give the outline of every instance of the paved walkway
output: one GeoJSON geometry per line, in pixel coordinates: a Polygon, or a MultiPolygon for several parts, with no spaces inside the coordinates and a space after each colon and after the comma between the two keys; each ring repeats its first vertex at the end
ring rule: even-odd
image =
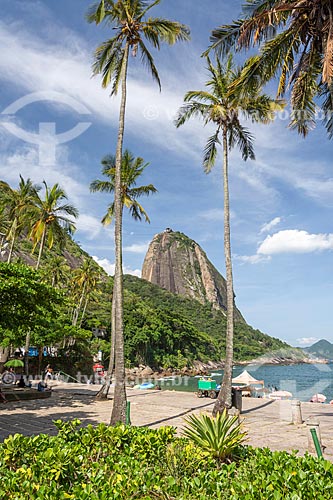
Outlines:
{"type": "MultiPolygon", "coordinates": [[[[84,425],[91,424],[95,425],[101,422],[109,423],[112,409],[112,400],[102,401],[95,401],[93,397],[99,386],[78,384],[55,384],[53,388],[51,397],[47,399],[39,399],[27,401],[10,402],[0,405],[0,442],[10,434],[19,433],[26,435],[45,433],[55,435],[57,432],[52,420],[79,418],[84,425]]],[[[291,421],[291,401],[272,401],[263,399],[243,398],[243,409],[241,418],[248,433],[248,444],[263,447],[268,447],[273,450],[297,450],[303,455],[308,448],[308,438],[309,430],[307,424],[294,425],[291,421]]],[[[192,412],[212,411],[214,401],[207,399],[198,399],[195,394],[175,391],[148,391],[128,389],[128,399],[131,403],[131,420],[133,425],[155,427],[170,425],[177,427],[179,433],[184,423],[184,417],[192,412]]],[[[305,422],[309,419],[319,423],[325,458],[333,461],[333,435],[332,431],[333,415],[333,406],[310,403],[302,403],[302,415],[305,422]]]]}

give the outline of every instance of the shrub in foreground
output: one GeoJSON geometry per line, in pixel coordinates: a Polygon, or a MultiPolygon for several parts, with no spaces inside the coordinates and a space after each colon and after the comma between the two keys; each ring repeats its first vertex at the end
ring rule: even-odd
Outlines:
{"type": "Polygon", "coordinates": [[[225,461],[231,458],[237,454],[240,444],[246,439],[246,432],[242,432],[242,424],[238,423],[238,416],[229,416],[225,408],[222,414],[218,414],[215,418],[207,414],[202,414],[198,415],[194,414],[189,415],[185,420],[186,426],[183,432],[184,436],[188,438],[201,449],[205,451],[219,461],[225,461]]]}
{"type": "Polygon", "coordinates": [[[111,500],[115,499],[128,500],[191,500],[232,499],[305,500],[309,499],[326,500],[333,498],[333,466],[329,461],[308,456],[300,457],[284,452],[272,452],[267,449],[240,448],[237,462],[217,464],[211,456],[186,438],[175,437],[175,428],[165,427],[155,430],[125,426],[109,427],[103,424],[80,428],[78,419],[68,423],[56,421],[59,431],[57,436],[41,435],[29,438],[18,434],[10,437],[0,444],[0,498],[8,500],[111,500]]]}

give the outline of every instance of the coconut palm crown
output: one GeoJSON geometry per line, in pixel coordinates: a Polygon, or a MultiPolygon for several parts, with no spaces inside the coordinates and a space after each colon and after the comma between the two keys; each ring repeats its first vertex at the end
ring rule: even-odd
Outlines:
{"type": "Polygon", "coordinates": [[[102,86],[107,88],[112,81],[112,88],[111,95],[116,93],[123,74],[122,70],[127,62],[126,52],[130,48],[133,56],[139,54],[141,59],[161,88],[161,82],[151,54],[144,43],[144,39],[150,43],[154,48],[159,49],[162,42],[172,45],[179,41],[189,39],[189,29],[181,23],[161,18],[146,18],[147,12],[153,7],[159,4],[161,0],[156,0],[150,3],[144,0],[125,0],[119,1],[103,0],[94,4],[88,11],[87,20],[98,24],[103,22],[112,28],[115,32],[114,36],[101,44],[95,51],[95,62],[93,68],[94,74],[102,73],[102,86]]]}
{"type": "Polygon", "coordinates": [[[241,124],[241,115],[253,122],[267,123],[274,118],[274,112],[283,108],[284,103],[279,100],[274,100],[262,93],[259,85],[253,85],[247,90],[233,84],[239,79],[241,68],[234,67],[232,56],[230,56],[223,67],[218,59],[215,68],[208,57],[208,68],[211,79],[206,83],[207,91],[189,91],[184,98],[184,104],[179,111],[176,121],[176,127],[183,125],[189,118],[198,116],[203,119],[204,124],[213,124],[215,128],[214,134],[209,137],[204,151],[203,164],[205,172],[209,173],[215,162],[217,155],[217,146],[221,144],[223,151],[224,224],[224,247],[226,274],[227,302],[226,306],[227,312],[226,349],[224,373],[221,389],[213,410],[213,416],[231,407],[231,393],[233,354],[234,306],[234,294],[231,252],[230,229],[229,182],[228,172],[229,166],[228,151],[236,145],[239,149],[244,160],[255,158],[253,146],[253,135],[241,124]]]}
{"type": "Polygon", "coordinates": [[[52,248],[55,238],[61,245],[65,240],[65,231],[72,235],[75,230],[75,226],[73,220],[67,216],[75,218],[78,217],[78,211],[74,206],[63,202],[68,199],[65,192],[57,183],[50,188],[44,180],[43,182],[45,189],[44,200],[37,193],[35,197],[36,217],[30,233],[34,245],[33,252],[39,242],[40,245],[38,258],[36,266],[38,270],[47,237],[48,248],[52,248]]]}
{"type": "Polygon", "coordinates": [[[273,78],[278,77],[277,97],[284,96],[289,89],[292,109],[290,127],[296,129],[304,136],[316,125],[316,104],[320,102],[322,109],[322,118],[330,139],[333,137],[333,0],[245,0],[244,17],[230,25],[224,25],[212,31],[210,51],[213,47],[220,56],[224,56],[233,48],[237,50],[248,49],[253,45],[258,45],[261,49],[259,54],[249,59],[240,78],[240,83],[249,83],[259,79],[261,83],[265,83],[273,78]]]}
{"type": "Polygon", "coordinates": [[[35,201],[37,194],[41,187],[33,183],[29,177],[26,182],[20,174],[20,180],[18,188],[16,189],[11,188],[8,183],[0,180],[0,204],[3,211],[3,218],[6,223],[4,229],[6,238],[10,243],[7,262],[10,263],[12,257],[14,246],[16,239],[22,231],[29,229],[35,208],[35,201]]]}
{"type": "MultiPolygon", "coordinates": [[[[123,155],[121,172],[122,180],[122,204],[128,208],[132,217],[136,220],[141,220],[143,216],[145,220],[149,224],[150,220],[145,210],[137,200],[138,197],[147,196],[158,191],[152,184],[136,187],[137,181],[149,163],[144,163],[143,159],[139,157],[136,158],[126,149],[123,155]]],[[[111,155],[106,155],[101,162],[103,166],[102,173],[109,180],[95,180],[90,185],[91,192],[101,192],[114,193],[115,187],[115,156],[111,155]]],[[[102,223],[106,225],[111,223],[114,217],[115,212],[114,207],[114,201],[109,206],[106,214],[102,219],[102,223]]]]}
{"type": "Polygon", "coordinates": [[[189,119],[196,116],[203,119],[205,125],[212,122],[216,127],[215,132],[208,140],[204,151],[203,166],[207,174],[215,163],[217,152],[217,145],[221,144],[220,137],[225,131],[229,150],[237,146],[244,160],[255,159],[253,144],[253,137],[247,128],[242,125],[241,117],[257,123],[268,123],[274,119],[275,112],[283,109],[285,104],[282,99],[274,99],[261,92],[261,86],[257,84],[245,89],[239,85],[235,86],[242,72],[242,67],[235,67],[232,55],[230,55],[224,65],[217,59],[215,68],[207,56],[208,69],[211,77],[206,83],[207,91],[188,91],[184,98],[184,104],[179,110],[175,123],[177,127],[181,126],[189,119]]]}

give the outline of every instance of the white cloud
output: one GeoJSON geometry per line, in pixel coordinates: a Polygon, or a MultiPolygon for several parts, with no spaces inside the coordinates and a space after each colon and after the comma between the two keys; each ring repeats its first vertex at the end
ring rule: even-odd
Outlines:
{"type": "MultiPolygon", "coordinates": [[[[109,99],[110,92],[101,88],[100,77],[91,78],[92,50],[81,37],[72,32],[64,32],[60,44],[54,33],[46,45],[44,40],[17,23],[0,22],[0,41],[1,49],[0,70],[2,79],[14,85],[24,92],[32,92],[44,90],[61,92],[83,102],[92,113],[92,117],[117,127],[119,97],[109,99]],[[20,67],[20,79],[17,78],[17,67],[20,67]]],[[[141,135],[160,147],[176,150],[188,157],[199,159],[201,155],[202,125],[196,120],[178,132],[173,122],[176,113],[182,102],[184,94],[188,87],[189,76],[168,82],[164,81],[162,94],[147,73],[143,80],[138,80],[134,71],[129,71],[128,82],[128,103],[126,117],[129,130],[134,128],[136,136],[141,135]],[[196,140],[192,141],[195,130],[196,140]]]]}
{"type": "Polygon", "coordinates": [[[283,230],[268,236],[260,245],[257,251],[257,254],[269,255],[283,253],[307,253],[326,250],[333,250],[333,234],[310,234],[303,230],[290,229],[292,230],[283,230]]]}
{"type": "Polygon", "coordinates": [[[208,221],[223,221],[224,217],[224,213],[222,209],[210,209],[212,210],[207,210],[203,212],[200,213],[199,216],[200,217],[208,221]]]}
{"type": "Polygon", "coordinates": [[[303,337],[301,338],[297,338],[296,341],[301,345],[309,346],[313,344],[320,339],[316,338],[317,337],[303,337]]]}
{"type": "MultiPolygon", "coordinates": [[[[253,255],[234,255],[235,259],[243,263],[256,264],[269,261],[274,254],[289,253],[297,253],[297,254],[328,250],[333,250],[333,234],[310,234],[303,230],[291,229],[293,230],[282,230],[272,235],[268,235],[263,242],[261,242],[257,250],[257,253],[253,255]]],[[[273,221],[280,218],[275,218],[273,221]]]]}
{"type": "Polygon", "coordinates": [[[263,195],[271,197],[275,197],[276,195],[274,189],[267,185],[266,178],[257,169],[257,167],[254,162],[251,162],[251,168],[249,168],[247,164],[245,168],[245,166],[241,165],[236,169],[235,168],[235,173],[239,179],[243,181],[252,189],[258,192],[263,195]]]}
{"type": "Polygon", "coordinates": [[[145,254],[146,253],[150,242],[144,242],[146,243],[138,244],[134,244],[127,246],[124,247],[123,250],[129,252],[141,254],[145,254]]]}
{"type": "Polygon", "coordinates": [[[1,169],[1,178],[11,185],[16,185],[19,181],[19,173],[25,179],[29,178],[35,183],[40,184],[44,179],[49,186],[58,183],[64,189],[68,197],[74,205],[79,205],[83,196],[89,193],[88,185],[78,182],[76,173],[77,167],[69,163],[66,158],[66,149],[62,147],[62,151],[58,159],[57,164],[44,168],[38,164],[38,153],[35,147],[27,147],[17,148],[15,153],[5,153],[0,155],[1,169]]]}
{"type": "Polygon", "coordinates": [[[86,234],[89,240],[93,239],[100,235],[101,232],[104,228],[99,219],[88,214],[79,214],[79,217],[76,222],[76,228],[82,232],[86,234]]]}
{"type": "MultiPolygon", "coordinates": [[[[96,261],[98,265],[99,265],[106,271],[108,275],[113,276],[114,274],[115,268],[115,264],[110,262],[107,258],[105,258],[101,259],[95,256],[91,257],[96,261]]],[[[126,274],[135,275],[133,276],[141,277],[141,270],[138,269],[134,270],[126,266],[123,266],[123,273],[126,274]]]]}
{"type": "Polygon", "coordinates": [[[331,165],[328,161],[317,159],[313,162],[303,158],[300,161],[298,153],[289,152],[285,150],[285,146],[279,150],[278,156],[272,151],[265,152],[262,149],[260,158],[254,163],[260,177],[266,183],[276,179],[290,186],[294,189],[301,191],[308,197],[314,200],[321,205],[332,206],[333,192],[333,179],[331,173],[331,165]],[[290,168],[290,156],[293,155],[292,168],[290,168]],[[288,152],[288,158],[282,156],[288,152]]]}
{"type": "Polygon", "coordinates": [[[235,259],[244,263],[256,264],[262,262],[266,262],[272,259],[271,258],[270,256],[265,256],[256,254],[254,255],[247,256],[245,255],[241,256],[237,255],[234,256],[235,259]]]}
{"type": "Polygon", "coordinates": [[[274,219],[267,223],[262,226],[260,230],[260,234],[265,233],[263,232],[268,232],[274,227],[281,222],[281,218],[279,217],[275,217],[274,219]]]}

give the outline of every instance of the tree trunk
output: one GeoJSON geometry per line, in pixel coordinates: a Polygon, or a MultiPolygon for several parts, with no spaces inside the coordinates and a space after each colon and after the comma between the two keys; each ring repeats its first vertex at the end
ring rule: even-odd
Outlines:
{"type": "Polygon", "coordinates": [[[45,224],[43,231],[40,244],[39,252],[37,261],[36,266],[36,270],[38,270],[40,265],[41,258],[43,251],[45,242],[46,232],[46,226],[45,224]]]}
{"type": "Polygon", "coordinates": [[[79,315],[82,305],[85,294],[86,288],[86,282],[85,280],[83,287],[83,288],[78,306],[77,307],[74,312],[72,325],[75,326],[77,325],[79,315]]]}
{"type": "Polygon", "coordinates": [[[227,128],[224,124],[223,133],[223,176],[224,198],[224,246],[226,273],[227,297],[227,318],[226,341],[226,350],[224,372],[221,389],[213,409],[213,416],[223,412],[224,409],[230,409],[232,405],[232,378],[233,356],[233,341],[234,319],[234,300],[233,283],[230,236],[230,218],[229,195],[228,166],[228,151],[227,128]]]}
{"type": "Polygon", "coordinates": [[[119,118],[119,125],[116,155],[115,190],[115,195],[114,199],[115,207],[115,270],[113,296],[116,306],[111,308],[114,318],[112,323],[115,325],[115,383],[113,407],[111,417],[111,426],[119,422],[126,423],[126,406],[127,400],[126,396],[125,379],[124,346],[123,323],[123,283],[122,260],[122,213],[123,209],[122,198],[121,174],[123,141],[125,120],[126,100],[126,85],[129,49],[128,41],[125,46],[123,68],[121,77],[122,81],[122,91],[119,118]]]}
{"type": "Polygon", "coordinates": [[[113,293],[112,305],[111,322],[111,340],[110,355],[109,364],[104,384],[94,398],[97,400],[107,400],[109,392],[112,381],[112,377],[114,372],[115,358],[115,315],[116,305],[115,294],[113,293]]]}
{"type": "Polygon", "coordinates": [[[9,347],[1,347],[0,345],[0,372],[1,372],[4,365],[7,361],[9,356],[9,347]]]}
{"type": "Polygon", "coordinates": [[[16,234],[17,220],[15,219],[14,223],[14,227],[13,231],[12,238],[10,245],[9,252],[7,260],[7,263],[10,263],[11,261],[12,256],[14,247],[15,240],[16,238],[16,234]]]}
{"type": "Polygon", "coordinates": [[[41,367],[43,355],[43,346],[39,346],[38,349],[38,369],[37,373],[39,374],[43,373],[41,371],[41,367]]]}
{"type": "Polygon", "coordinates": [[[26,377],[28,378],[29,374],[29,355],[30,337],[30,331],[29,329],[26,335],[25,345],[24,362],[24,368],[26,377]]]}
{"type": "Polygon", "coordinates": [[[82,326],[82,324],[86,311],[89,300],[89,295],[87,295],[85,299],[84,308],[83,306],[82,314],[80,319],[79,328],[83,327],[82,326]]]}

